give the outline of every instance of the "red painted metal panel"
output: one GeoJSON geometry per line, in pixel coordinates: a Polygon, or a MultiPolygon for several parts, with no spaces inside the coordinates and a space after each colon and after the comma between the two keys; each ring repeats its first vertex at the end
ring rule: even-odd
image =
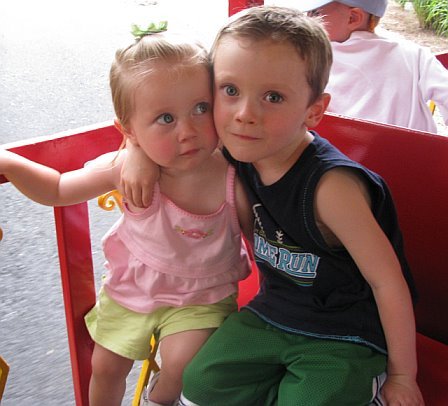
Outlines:
{"type": "Polygon", "coordinates": [[[444,53],[442,53],[436,54],[437,59],[443,64],[446,69],[448,69],[448,52],[444,53]]]}
{"type": "MultiPolygon", "coordinates": [[[[88,127],[69,132],[47,137],[43,137],[2,145],[2,148],[5,148],[39,163],[49,166],[63,172],[80,168],[86,162],[94,158],[103,153],[112,151],[118,148],[122,140],[122,136],[110,122],[92,127],[88,127]]],[[[0,184],[7,181],[4,177],[0,175],[0,184]]]]}
{"type": "Polygon", "coordinates": [[[91,250],[90,233],[87,202],[72,206],[54,208],[63,293],[71,361],[76,405],[88,405],[88,391],[91,372],[91,357],[93,349],[93,343],[85,327],[84,316],[95,304],[96,298],[91,250]]]}
{"type": "Polygon", "coordinates": [[[229,0],[229,6],[228,10],[229,16],[230,16],[246,8],[259,5],[263,5],[265,1],[261,0],[229,0]]]}
{"type": "MultiPolygon", "coordinates": [[[[80,406],[88,406],[88,390],[91,371],[91,358],[93,345],[84,323],[84,315],[95,303],[95,290],[87,202],[72,206],[54,208],[64,303],[76,404],[80,406]]],[[[2,146],[28,158],[56,169],[62,172],[79,168],[86,162],[103,153],[109,152],[117,149],[121,143],[122,136],[112,125],[107,124],[49,137],[45,137],[2,146]]],[[[4,177],[0,177],[0,183],[7,181],[4,177]]]]}
{"type": "Polygon", "coordinates": [[[425,404],[429,406],[444,406],[448,405],[448,374],[447,370],[448,360],[448,346],[417,333],[417,339],[418,373],[417,380],[425,401],[425,404]]]}
{"type": "Polygon", "coordinates": [[[403,128],[353,119],[346,119],[328,113],[317,129],[320,134],[328,139],[350,157],[370,168],[383,176],[390,187],[395,201],[404,238],[406,252],[418,290],[420,299],[416,307],[417,330],[430,337],[448,344],[448,326],[443,309],[448,309],[448,277],[445,254],[448,237],[448,217],[446,213],[446,203],[448,199],[448,187],[446,174],[448,173],[448,138],[403,128]]]}

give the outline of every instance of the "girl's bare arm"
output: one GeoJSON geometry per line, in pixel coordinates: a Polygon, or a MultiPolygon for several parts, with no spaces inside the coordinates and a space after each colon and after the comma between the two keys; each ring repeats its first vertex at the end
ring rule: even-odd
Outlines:
{"type": "Polygon", "coordinates": [[[123,163],[121,174],[121,182],[120,191],[129,203],[138,208],[148,207],[151,203],[153,194],[154,186],[159,177],[159,167],[153,162],[149,158],[141,149],[133,143],[127,142],[126,146],[127,150],[127,156],[123,163]]]}
{"type": "Polygon", "coordinates": [[[113,157],[111,156],[110,164],[105,163],[105,160],[95,162],[85,168],[61,174],[59,171],[32,161],[6,150],[0,150],[0,172],[22,193],[29,198],[43,205],[56,206],[70,205],[85,201],[115,188],[119,185],[119,170],[120,164],[118,160],[113,162],[113,157]]]}
{"type": "Polygon", "coordinates": [[[248,199],[242,184],[240,180],[236,176],[235,186],[236,204],[238,216],[242,232],[251,245],[253,245],[253,214],[250,203],[248,199]]]}

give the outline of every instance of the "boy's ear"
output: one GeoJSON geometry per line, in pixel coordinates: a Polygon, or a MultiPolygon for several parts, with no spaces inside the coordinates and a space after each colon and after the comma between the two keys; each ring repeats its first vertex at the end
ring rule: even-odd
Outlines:
{"type": "Polygon", "coordinates": [[[366,30],[368,27],[369,14],[360,8],[356,7],[351,7],[350,10],[349,18],[349,22],[348,27],[349,25],[350,32],[361,30],[366,30]]]}
{"type": "Polygon", "coordinates": [[[132,143],[136,145],[138,145],[138,142],[135,136],[132,131],[128,131],[121,123],[116,117],[114,120],[114,125],[117,130],[122,134],[125,140],[129,140],[132,143]]]}
{"type": "Polygon", "coordinates": [[[312,128],[317,126],[322,119],[325,112],[329,104],[331,97],[329,93],[323,93],[315,102],[308,107],[308,112],[305,118],[305,124],[308,128],[312,128]]]}

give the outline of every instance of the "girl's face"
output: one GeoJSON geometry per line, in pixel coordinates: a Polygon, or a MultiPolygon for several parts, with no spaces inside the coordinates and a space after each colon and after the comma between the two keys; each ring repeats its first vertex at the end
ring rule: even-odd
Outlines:
{"type": "Polygon", "coordinates": [[[214,109],[215,125],[219,136],[224,145],[235,159],[245,162],[253,162],[260,174],[263,168],[278,169],[279,173],[288,169],[297,158],[304,141],[308,142],[310,138],[306,127],[316,125],[316,105],[325,108],[325,103],[318,101],[309,106],[311,90],[306,77],[306,65],[292,44],[275,42],[269,40],[257,41],[249,41],[226,35],[220,42],[214,53],[214,78],[215,98],[214,109]]]}
{"type": "Polygon", "coordinates": [[[136,90],[134,96],[135,110],[130,120],[129,130],[126,134],[131,142],[138,144],[153,161],[166,170],[183,171],[195,168],[205,161],[216,148],[218,141],[213,122],[212,111],[212,95],[210,83],[210,74],[205,66],[194,66],[172,69],[168,63],[158,63],[152,72],[136,90]]]}

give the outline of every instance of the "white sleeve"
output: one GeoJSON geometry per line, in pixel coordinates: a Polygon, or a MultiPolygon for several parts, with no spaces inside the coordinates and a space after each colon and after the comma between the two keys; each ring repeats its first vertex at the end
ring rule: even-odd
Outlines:
{"type": "Polygon", "coordinates": [[[435,102],[441,113],[446,124],[448,124],[448,71],[435,56],[431,53],[429,49],[422,48],[420,54],[420,86],[424,98],[427,101],[431,100],[435,102]]]}

